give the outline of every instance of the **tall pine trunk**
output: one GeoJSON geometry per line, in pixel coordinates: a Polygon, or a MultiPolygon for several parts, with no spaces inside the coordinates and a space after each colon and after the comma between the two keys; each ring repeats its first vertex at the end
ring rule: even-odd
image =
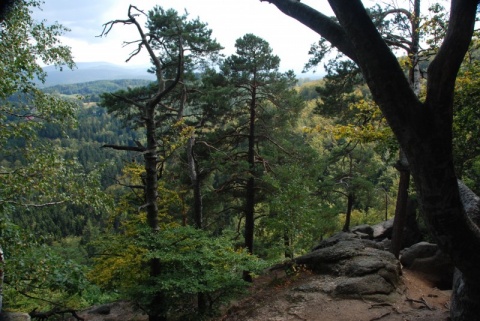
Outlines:
{"type": "MultiPolygon", "coordinates": [[[[158,203],[158,173],[157,169],[158,159],[157,153],[156,126],[154,117],[155,109],[155,105],[148,104],[145,109],[145,120],[147,143],[147,150],[144,155],[145,169],[145,204],[147,215],[147,221],[152,233],[157,233],[159,230],[158,203]]],[[[165,296],[160,290],[153,294],[149,309],[149,321],[167,321],[166,317],[165,296]]],[[[150,276],[154,279],[160,276],[162,271],[161,261],[157,258],[152,258],[149,263],[150,267],[150,276]]]]}
{"type": "MultiPolygon", "coordinates": [[[[201,189],[201,182],[199,177],[197,165],[195,159],[194,153],[195,137],[193,133],[188,140],[187,145],[187,156],[189,172],[189,175],[193,191],[193,212],[195,227],[200,230],[203,229],[203,209],[201,189]]],[[[207,311],[207,298],[205,293],[197,293],[197,301],[198,313],[203,316],[207,311]]]]}
{"type": "MultiPolygon", "coordinates": [[[[400,149],[399,158],[396,167],[400,175],[398,190],[396,207],[393,228],[391,252],[398,258],[403,242],[404,237],[403,233],[407,219],[408,190],[410,182],[410,173],[408,161],[402,149],[400,149]]],[[[410,59],[410,66],[408,75],[408,79],[410,86],[417,97],[420,95],[421,87],[421,79],[419,55],[420,43],[420,20],[421,0],[414,0],[414,11],[410,21],[411,27],[411,33],[412,37],[410,46],[408,49],[408,55],[410,59]]]]}
{"type": "MultiPolygon", "coordinates": [[[[247,182],[246,189],[245,216],[245,246],[251,255],[253,254],[254,238],[254,218],[255,196],[255,131],[256,109],[256,87],[254,86],[252,90],[252,95],[250,103],[250,117],[249,124],[248,147],[248,159],[247,159],[249,167],[248,175],[249,175],[247,182]]],[[[244,271],[243,276],[244,280],[250,282],[252,281],[252,277],[248,271],[244,271]]]]}
{"type": "Polygon", "coordinates": [[[354,195],[351,193],[350,192],[347,196],[347,208],[345,222],[342,231],[344,232],[348,232],[350,229],[351,216],[353,208],[354,200],[354,195]]]}
{"type": "Polygon", "coordinates": [[[400,174],[399,181],[397,198],[394,221],[393,226],[391,246],[391,251],[397,259],[402,248],[403,240],[403,232],[406,224],[407,216],[408,192],[410,181],[410,173],[407,161],[403,152],[401,150],[400,154],[400,158],[396,165],[396,167],[400,174]]]}
{"type": "Polygon", "coordinates": [[[4,259],[3,250],[1,246],[0,247],[0,316],[2,311],[3,297],[3,291],[4,273],[4,266],[5,262],[4,259]]]}

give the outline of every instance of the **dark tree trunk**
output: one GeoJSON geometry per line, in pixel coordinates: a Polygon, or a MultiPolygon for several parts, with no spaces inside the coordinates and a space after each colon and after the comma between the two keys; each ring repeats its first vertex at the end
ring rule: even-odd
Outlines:
{"type": "MultiPolygon", "coordinates": [[[[148,308],[149,321],[167,321],[165,300],[165,296],[162,292],[158,291],[153,296],[148,308]]],[[[159,259],[152,259],[150,262],[150,277],[154,278],[159,276],[162,270],[161,263],[159,259]]]]}
{"type": "Polygon", "coordinates": [[[418,203],[414,198],[409,197],[407,201],[407,211],[405,227],[403,234],[402,248],[406,248],[411,246],[423,240],[422,232],[420,230],[417,219],[417,213],[418,203]]]}
{"type": "Polygon", "coordinates": [[[282,12],[295,18],[319,33],[359,65],[375,101],[380,107],[406,155],[419,197],[420,207],[432,232],[443,252],[450,255],[455,265],[463,274],[464,287],[471,298],[463,301],[458,291],[453,293],[453,302],[459,302],[452,306],[451,314],[453,321],[478,320],[480,277],[478,270],[480,263],[480,231],[477,223],[473,222],[461,201],[457,180],[455,175],[451,145],[452,141],[453,95],[457,73],[459,69],[472,38],[479,0],[452,0],[448,28],[439,51],[429,66],[428,73],[426,97],[424,103],[417,98],[396,58],[376,29],[360,0],[328,0],[339,23],[335,24],[332,20],[300,2],[291,0],[266,0],[277,6],[282,12]]]}
{"type": "Polygon", "coordinates": [[[410,179],[410,173],[407,160],[403,160],[402,154],[396,167],[400,174],[397,198],[394,221],[393,226],[391,246],[391,252],[396,256],[394,257],[399,258],[399,253],[402,248],[403,240],[403,232],[405,228],[407,216],[408,191],[410,179]]]}
{"type": "Polygon", "coordinates": [[[147,107],[145,118],[147,143],[147,149],[144,156],[145,168],[145,204],[147,215],[147,222],[149,226],[153,231],[159,231],[158,210],[157,200],[158,198],[158,174],[157,169],[158,159],[157,154],[156,127],[154,117],[154,108],[150,107],[147,107]]]}
{"type": "MultiPolygon", "coordinates": [[[[395,213],[392,236],[391,250],[397,259],[398,258],[404,239],[403,234],[407,218],[408,189],[410,182],[410,173],[408,161],[405,154],[402,149],[400,149],[399,158],[396,167],[400,174],[397,198],[395,213]]],[[[408,51],[408,55],[410,59],[410,65],[408,79],[411,87],[416,96],[419,96],[421,87],[420,74],[419,57],[418,57],[420,37],[420,0],[414,0],[414,11],[410,22],[411,24],[411,44],[408,51]]]]}
{"type": "MultiPolygon", "coordinates": [[[[195,226],[198,230],[203,228],[203,209],[201,189],[201,182],[198,173],[197,165],[195,159],[194,154],[195,136],[192,134],[187,143],[187,155],[189,171],[194,197],[193,213],[195,226]]],[[[207,302],[207,298],[205,294],[201,292],[197,294],[197,301],[198,313],[203,316],[207,311],[208,307],[207,302]]]]}
{"type": "Polygon", "coordinates": [[[347,208],[345,222],[342,231],[344,232],[348,232],[350,229],[351,216],[353,207],[354,199],[354,195],[350,193],[349,193],[347,197],[347,208]]]}
{"type": "Polygon", "coordinates": [[[254,228],[254,198],[255,194],[254,191],[255,185],[254,178],[252,177],[248,179],[247,186],[247,198],[246,202],[245,221],[245,246],[252,255],[253,252],[254,228]]]}
{"type": "Polygon", "coordinates": [[[203,209],[201,189],[201,182],[198,173],[197,165],[195,160],[194,153],[195,138],[192,134],[187,143],[187,155],[189,171],[189,174],[192,186],[194,197],[193,215],[196,228],[201,229],[203,228],[203,209]]]}
{"type": "Polygon", "coordinates": [[[3,297],[3,291],[4,273],[4,267],[5,263],[4,259],[3,250],[1,246],[0,247],[0,316],[2,311],[3,297]]]}
{"type": "MultiPolygon", "coordinates": [[[[157,233],[159,229],[158,204],[157,205],[158,195],[158,173],[157,169],[158,159],[157,153],[156,126],[154,116],[154,106],[147,106],[145,109],[145,120],[147,143],[147,150],[144,157],[146,175],[145,178],[145,198],[147,217],[147,222],[153,233],[157,233]]],[[[153,295],[153,297],[149,307],[149,321],[166,321],[165,298],[163,294],[159,291],[153,295]]],[[[160,276],[162,271],[161,263],[159,259],[153,258],[150,262],[150,276],[153,278],[160,276]]]]}
{"type": "MultiPolygon", "coordinates": [[[[249,134],[248,137],[248,153],[249,175],[246,186],[245,220],[245,246],[250,254],[253,254],[254,240],[254,230],[255,186],[255,131],[256,109],[256,89],[255,85],[252,89],[250,104],[249,134]]],[[[244,280],[250,282],[253,280],[248,270],[244,274],[244,280]]]]}
{"type": "Polygon", "coordinates": [[[466,279],[458,269],[456,269],[454,274],[453,289],[451,304],[450,311],[451,309],[451,319],[457,321],[480,321],[480,284],[466,279]]]}
{"type": "Polygon", "coordinates": [[[292,259],[293,259],[293,254],[291,249],[290,238],[287,230],[285,230],[283,235],[284,245],[285,251],[284,249],[284,254],[285,258],[292,259]]]}

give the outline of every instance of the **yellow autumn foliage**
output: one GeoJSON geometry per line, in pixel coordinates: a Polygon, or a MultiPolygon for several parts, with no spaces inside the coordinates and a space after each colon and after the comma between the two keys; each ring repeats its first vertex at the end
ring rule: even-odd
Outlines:
{"type": "Polygon", "coordinates": [[[95,258],[95,268],[89,272],[87,276],[92,282],[97,284],[103,288],[110,289],[114,289],[120,287],[132,287],[148,276],[148,269],[143,268],[145,260],[146,249],[136,246],[133,244],[121,244],[122,242],[117,243],[119,244],[112,244],[108,253],[102,253],[101,257],[95,258]]]}

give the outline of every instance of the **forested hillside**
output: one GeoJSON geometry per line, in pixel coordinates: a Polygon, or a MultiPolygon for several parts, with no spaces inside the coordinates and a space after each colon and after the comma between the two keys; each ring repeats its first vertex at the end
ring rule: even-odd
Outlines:
{"type": "MultiPolygon", "coordinates": [[[[435,230],[422,193],[436,184],[418,185],[432,169],[440,176],[448,164],[451,178],[462,178],[469,193],[480,193],[480,151],[478,141],[478,41],[475,36],[456,75],[455,94],[451,96],[451,133],[437,132],[451,138],[450,144],[441,146],[452,160],[424,168],[416,149],[404,141],[430,135],[423,127],[408,136],[393,120],[390,108],[397,100],[382,96],[365,70],[371,67],[349,42],[337,44],[339,51],[326,44],[326,37],[313,46],[307,69],[324,62],[327,76],[314,82],[301,79],[291,71],[280,71],[280,60],[267,40],[249,32],[235,41],[235,53],[226,56],[205,22],[157,5],[148,12],[145,26],[136,19],[146,13],[133,6],[126,8],[126,20],[108,21],[102,34],[133,25],[138,33],[138,49],[126,59],[134,59],[141,49],[149,53],[155,80],[107,80],[61,85],[39,89],[34,80],[48,77],[38,60],[73,67],[71,52],[58,39],[66,30],[56,23],[50,27],[32,21],[29,8],[40,6],[36,1],[20,0],[6,18],[0,41],[0,69],[6,72],[0,83],[0,248],[5,254],[5,278],[0,309],[52,314],[116,300],[128,300],[155,321],[209,319],[228,301],[239,297],[267,267],[306,254],[322,240],[340,231],[349,232],[354,225],[378,223],[395,217],[390,257],[397,257],[404,244],[402,234],[406,225],[413,225],[423,240],[436,240],[435,230]]],[[[377,6],[364,13],[392,49],[403,52],[391,60],[406,96],[420,107],[397,121],[416,120],[435,108],[422,109],[433,89],[424,74],[433,67],[447,19],[441,6],[434,6],[422,18],[422,33],[416,19],[403,19],[407,11],[377,6]]],[[[295,1],[271,1],[282,10],[284,5],[303,10],[311,10],[295,1]]],[[[426,200],[446,201],[442,195],[435,194],[426,200]]],[[[425,152],[441,152],[427,144],[423,148],[425,152]]],[[[286,273],[298,273],[294,263],[286,273]]]]}
{"type": "MultiPolygon", "coordinates": [[[[71,101],[76,105],[75,112],[75,126],[65,129],[62,124],[52,123],[47,123],[37,130],[38,143],[55,150],[64,159],[68,161],[74,161],[82,172],[96,175],[102,188],[106,189],[116,185],[117,176],[120,175],[125,163],[131,161],[128,155],[101,148],[106,144],[131,144],[138,138],[135,130],[123,127],[120,121],[108,115],[105,109],[98,106],[95,102],[99,100],[100,94],[147,84],[149,81],[133,80],[114,80],[55,86],[43,89],[43,91],[71,101]]],[[[11,217],[14,222],[36,234],[43,235],[50,235],[55,237],[82,236],[85,226],[103,224],[106,216],[91,209],[89,205],[85,206],[71,204],[59,208],[46,206],[38,208],[26,208],[18,211],[11,217]]],[[[14,167],[15,163],[24,161],[22,154],[6,152],[3,156],[2,165],[8,168],[14,167]]],[[[25,144],[24,139],[9,141],[9,149],[18,150],[19,144],[25,144]]]]}

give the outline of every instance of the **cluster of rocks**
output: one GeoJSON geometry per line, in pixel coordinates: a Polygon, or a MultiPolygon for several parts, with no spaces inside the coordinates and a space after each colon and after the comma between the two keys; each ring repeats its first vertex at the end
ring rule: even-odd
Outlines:
{"type": "MultiPolygon", "coordinates": [[[[402,267],[423,274],[424,278],[440,289],[451,289],[454,269],[448,257],[441,252],[436,245],[426,242],[418,242],[402,250],[399,261],[390,251],[390,242],[393,226],[393,220],[388,220],[372,226],[366,225],[356,226],[349,232],[340,232],[322,241],[308,254],[296,258],[286,265],[294,264],[305,267],[322,276],[318,281],[300,286],[294,291],[301,292],[322,292],[338,298],[355,298],[387,300],[391,297],[393,301],[398,294],[397,290],[401,285],[402,267]]],[[[81,315],[88,320],[94,321],[107,320],[120,320],[126,316],[125,304],[117,303],[96,307],[85,312],[81,315]]],[[[23,313],[1,313],[0,321],[30,321],[30,315],[23,313]]],[[[128,315],[130,320],[146,320],[146,316],[141,314],[128,315]]],[[[284,268],[284,264],[275,268],[284,268]]],[[[414,243],[411,239],[406,242],[414,243]]],[[[129,307],[129,311],[134,310],[129,307]]]]}
{"type": "Polygon", "coordinates": [[[318,274],[333,276],[327,284],[322,285],[322,290],[336,297],[349,298],[374,298],[378,296],[384,296],[394,295],[401,282],[402,267],[423,273],[426,279],[432,282],[432,285],[442,289],[450,289],[452,284],[453,267],[447,256],[442,253],[435,244],[424,242],[417,243],[403,250],[399,261],[389,252],[393,220],[389,220],[373,226],[363,225],[355,227],[349,232],[341,232],[321,242],[309,253],[294,259],[292,263],[304,266],[318,274]]]}

